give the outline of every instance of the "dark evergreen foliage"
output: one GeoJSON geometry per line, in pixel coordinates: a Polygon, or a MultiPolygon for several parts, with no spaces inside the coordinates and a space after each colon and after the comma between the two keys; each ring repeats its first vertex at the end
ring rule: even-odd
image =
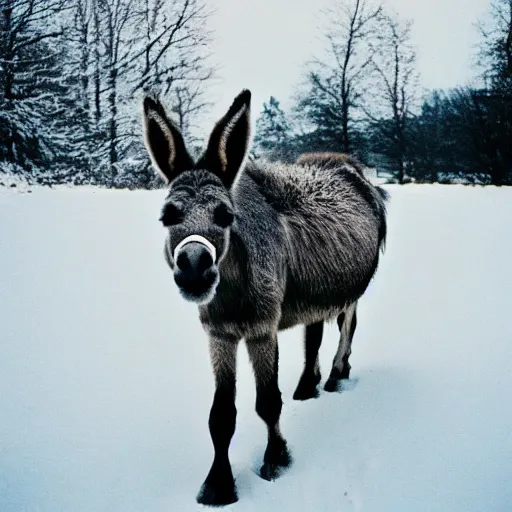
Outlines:
{"type": "Polygon", "coordinates": [[[57,183],[96,184],[118,187],[151,188],[163,184],[155,178],[144,150],[140,129],[140,96],[148,89],[165,96],[171,105],[182,130],[188,133],[193,126],[194,116],[208,105],[202,98],[203,85],[212,75],[203,46],[210,38],[203,26],[209,14],[200,0],[0,0],[0,168],[3,172],[20,173],[30,182],[52,185],[57,183]]]}

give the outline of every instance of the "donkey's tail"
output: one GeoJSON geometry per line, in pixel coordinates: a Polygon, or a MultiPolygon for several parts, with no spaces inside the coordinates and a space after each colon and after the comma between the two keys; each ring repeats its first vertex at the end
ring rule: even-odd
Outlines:
{"type": "Polygon", "coordinates": [[[382,252],[384,252],[386,242],[387,234],[387,212],[386,203],[389,199],[390,195],[388,191],[381,187],[375,185],[375,188],[381,200],[379,207],[380,212],[379,233],[379,246],[382,252]]]}

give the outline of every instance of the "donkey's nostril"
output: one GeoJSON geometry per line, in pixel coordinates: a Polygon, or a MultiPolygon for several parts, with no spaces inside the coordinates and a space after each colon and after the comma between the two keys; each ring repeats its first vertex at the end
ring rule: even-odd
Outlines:
{"type": "Polygon", "coordinates": [[[197,270],[198,274],[202,275],[203,273],[213,265],[213,259],[211,253],[207,250],[200,252],[200,254],[197,263],[197,270]]]}
{"type": "Polygon", "coordinates": [[[190,271],[191,269],[191,265],[186,251],[181,251],[178,255],[176,260],[176,264],[179,269],[183,271],[190,271]]]}

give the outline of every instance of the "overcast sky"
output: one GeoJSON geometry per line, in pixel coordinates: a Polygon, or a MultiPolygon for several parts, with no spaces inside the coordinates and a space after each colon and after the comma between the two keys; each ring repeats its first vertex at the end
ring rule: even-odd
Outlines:
{"type": "MultiPolygon", "coordinates": [[[[224,113],[235,95],[243,88],[250,88],[253,94],[253,120],[260,114],[263,102],[273,95],[286,107],[300,79],[303,64],[314,54],[319,54],[321,49],[318,27],[320,18],[319,11],[322,7],[330,4],[333,0],[206,0],[207,4],[216,9],[210,25],[214,32],[213,52],[219,67],[220,82],[210,88],[215,104],[205,123],[209,130],[213,121],[224,113]]],[[[473,24],[486,10],[491,0],[384,0],[384,5],[395,9],[402,18],[414,19],[413,38],[418,54],[418,69],[421,75],[421,85],[428,88],[441,88],[464,84],[473,77],[475,70],[471,67],[474,54],[472,47],[478,40],[478,33],[473,24]]]]}

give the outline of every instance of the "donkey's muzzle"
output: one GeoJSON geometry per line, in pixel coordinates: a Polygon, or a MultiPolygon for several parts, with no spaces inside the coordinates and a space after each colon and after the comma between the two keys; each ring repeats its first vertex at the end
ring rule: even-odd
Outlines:
{"type": "Polygon", "coordinates": [[[214,261],[214,256],[209,248],[202,243],[193,241],[183,246],[176,254],[174,278],[183,296],[188,300],[201,303],[206,301],[212,296],[218,282],[218,271],[214,261]]]}

